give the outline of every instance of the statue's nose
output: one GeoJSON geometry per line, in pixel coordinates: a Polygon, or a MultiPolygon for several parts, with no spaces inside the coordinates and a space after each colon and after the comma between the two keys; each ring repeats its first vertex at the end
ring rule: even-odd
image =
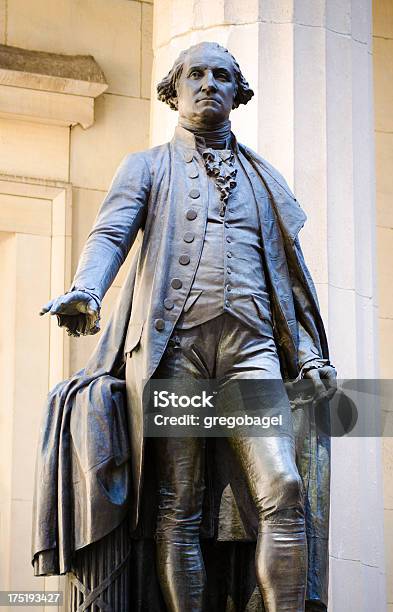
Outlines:
{"type": "Polygon", "coordinates": [[[208,93],[213,91],[217,91],[217,87],[215,79],[213,74],[211,71],[207,71],[202,82],[202,90],[208,93]]]}

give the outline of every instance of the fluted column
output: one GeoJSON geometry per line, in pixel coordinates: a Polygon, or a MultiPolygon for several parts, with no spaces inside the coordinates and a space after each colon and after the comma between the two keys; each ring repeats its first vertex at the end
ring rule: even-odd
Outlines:
{"type": "MultiPolygon", "coordinates": [[[[316,284],[329,337],[333,362],[342,378],[372,378],[378,376],[374,237],[375,227],[371,22],[371,0],[155,0],[153,85],[165,75],[181,50],[202,40],[216,41],[229,48],[236,57],[256,95],[248,105],[233,112],[232,123],[238,139],[256,150],[284,174],[309,217],[300,238],[316,284]]],[[[380,440],[371,438],[333,440],[331,548],[331,610],[365,612],[385,609],[384,568],[382,533],[382,497],[380,440]]],[[[151,135],[153,145],[170,139],[177,115],[155,99],[154,91],[152,96],[151,135]]]]}

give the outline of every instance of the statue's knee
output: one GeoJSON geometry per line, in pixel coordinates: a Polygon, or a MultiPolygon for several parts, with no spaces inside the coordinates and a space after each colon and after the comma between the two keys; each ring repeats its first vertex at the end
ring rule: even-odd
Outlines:
{"type": "Polygon", "coordinates": [[[302,479],[301,481],[299,474],[292,474],[290,475],[286,475],[283,480],[282,507],[303,506],[304,498],[302,479]]]}
{"type": "Polygon", "coordinates": [[[199,533],[199,529],[202,518],[202,508],[203,492],[192,487],[188,489],[181,487],[169,490],[165,489],[160,491],[157,521],[156,535],[167,535],[165,536],[199,533]]]}
{"type": "Polygon", "coordinates": [[[259,503],[257,504],[259,516],[261,521],[274,518],[291,518],[296,519],[304,517],[304,494],[302,481],[298,473],[285,473],[276,474],[272,480],[267,494],[260,496],[259,503]]]}

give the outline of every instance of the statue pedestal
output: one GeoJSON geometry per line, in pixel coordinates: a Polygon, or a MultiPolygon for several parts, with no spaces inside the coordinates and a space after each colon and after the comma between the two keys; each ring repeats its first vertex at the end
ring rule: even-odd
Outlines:
{"type": "Polygon", "coordinates": [[[118,528],[101,540],[86,547],[75,554],[73,565],[73,572],[68,574],[69,581],[67,594],[68,598],[66,608],[71,612],[81,612],[85,611],[92,612],[126,612],[129,606],[131,585],[130,565],[131,545],[127,518],[118,528]]]}

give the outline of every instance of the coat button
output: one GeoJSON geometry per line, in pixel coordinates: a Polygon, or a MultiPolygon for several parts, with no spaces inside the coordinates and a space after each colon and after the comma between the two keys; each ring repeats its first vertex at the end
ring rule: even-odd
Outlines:
{"type": "Polygon", "coordinates": [[[227,236],[226,239],[227,242],[230,243],[231,243],[232,240],[230,236],[227,236]]]}
{"type": "Polygon", "coordinates": [[[173,309],[174,305],[174,303],[173,301],[169,299],[165,299],[164,302],[164,307],[168,310],[169,310],[173,309]]]}
{"type": "Polygon", "coordinates": [[[182,282],[181,280],[177,278],[173,278],[171,282],[171,284],[172,288],[176,289],[180,289],[182,286],[182,282]]]}
{"type": "Polygon", "coordinates": [[[156,319],[154,324],[157,331],[161,331],[165,329],[165,321],[162,319],[156,319]]]}
{"type": "Polygon", "coordinates": [[[186,232],[184,235],[183,240],[187,243],[192,243],[195,237],[194,233],[190,232],[186,232]]]}
{"type": "Polygon", "coordinates": [[[179,263],[182,265],[188,265],[190,262],[190,257],[186,254],[184,254],[179,257],[179,263]]]}
{"type": "Polygon", "coordinates": [[[188,176],[188,177],[194,179],[194,178],[198,178],[199,174],[197,168],[193,168],[189,171],[188,176]]]}
{"type": "Polygon", "coordinates": [[[227,253],[227,257],[230,258],[232,257],[232,253],[228,251],[227,253]]]}
{"type": "Polygon", "coordinates": [[[186,213],[186,217],[188,220],[192,220],[196,219],[197,215],[197,211],[196,211],[193,209],[188,209],[186,213]]]}
{"type": "Polygon", "coordinates": [[[200,193],[199,190],[195,189],[192,189],[189,194],[189,195],[192,199],[196,199],[200,197],[200,193]]]}
{"type": "Polygon", "coordinates": [[[186,151],[184,154],[184,160],[188,163],[192,162],[193,160],[193,152],[191,151],[186,151]]]}

